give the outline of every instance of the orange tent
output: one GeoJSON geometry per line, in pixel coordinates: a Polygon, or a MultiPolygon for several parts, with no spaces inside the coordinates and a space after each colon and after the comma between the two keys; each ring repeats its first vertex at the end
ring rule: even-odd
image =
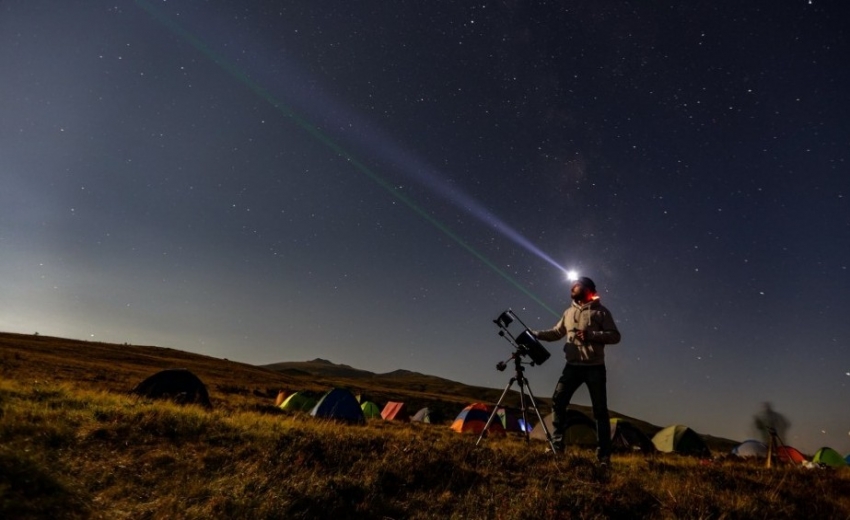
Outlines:
{"type": "Polygon", "coordinates": [[[284,390],[280,390],[276,398],[275,405],[277,407],[279,407],[284,401],[288,395],[288,393],[284,390]]]}
{"type": "MultiPolygon", "coordinates": [[[[459,414],[451,426],[451,429],[460,433],[471,433],[480,434],[483,430],[492,412],[492,408],[484,403],[473,403],[464,408],[459,414]]],[[[498,416],[496,416],[490,424],[488,431],[489,434],[504,434],[505,430],[498,416]]]]}

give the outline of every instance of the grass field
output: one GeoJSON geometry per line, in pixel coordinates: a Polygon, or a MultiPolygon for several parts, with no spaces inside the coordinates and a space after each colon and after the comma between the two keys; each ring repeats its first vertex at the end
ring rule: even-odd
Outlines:
{"type": "Polygon", "coordinates": [[[0,518],[665,518],[850,518],[850,470],[809,469],[715,460],[703,461],[672,455],[648,457],[617,454],[608,472],[596,467],[590,451],[575,450],[557,458],[543,452],[544,444],[510,436],[488,438],[478,447],[474,436],[456,434],[443,425],[370,421],[363,427],[318,420],[303,414],[285,414],[269,404],[280,387],[327,389],[329,382],[166,349],[76,342],[62,339],[2,334],[0,338],[0,518]],[[176,366],[190,368],[209,386],[213,410],[133,397],[126,391],[155,370],[176,366]]]}

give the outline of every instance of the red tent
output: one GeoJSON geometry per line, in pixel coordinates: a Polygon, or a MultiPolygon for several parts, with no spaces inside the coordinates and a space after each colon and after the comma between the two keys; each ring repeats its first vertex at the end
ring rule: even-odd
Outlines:
{"type": "Polygon", "coordinates": [[[381,417],[385,420],[397,420],[404,421],[409,420],[408,414],[404,407],[404,403],[389,401],[381,412],[381,417]]]}
{"type": "Polygon", "coordinates": [[[796,449],[792,447],[788,446],[780,446],[776,448],[777,457],[780,461],[784,462],[788,462],[796,464],[800,464],[807,461],[806,457],[802,453],[796,449]]]}

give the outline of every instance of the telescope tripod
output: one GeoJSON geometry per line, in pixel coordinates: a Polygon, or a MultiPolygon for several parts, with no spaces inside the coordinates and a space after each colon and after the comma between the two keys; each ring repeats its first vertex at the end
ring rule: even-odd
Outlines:
{"type": "Polygon", "coordinates": [[[785,446],[774,427],[768,427],[767,430],[769,437],[766,463],[765,467],[769,469],[772,467],[772,460],[775,456],[777,458],[777,462],[781,460],[779,453],[780,448],[784,448],[785,446]]]}
{"type": "MultiPolygon", "coordinates": [[[[510,359],[514,361],[515,374],[509,381],[495,406],[476,443],[476,446],[480,443],[497,414],[500,407],[508,392],[515,383],[519,385],[520,402],[523,424],[523,429],[527,444],[530,440],[529,431],[529,425],[526,401],[527,399],[534,411],[545,434],[553,455],[557,453],[553,439],[545,423],[537,405],[531,388],[527,379],[524,374],[525,369],[522,365],[521,356],[515,352],[510,359]]],[[[503,370],[506,366],[506,362],[500,362],[497,366],[498,370],[503,370]]]]}

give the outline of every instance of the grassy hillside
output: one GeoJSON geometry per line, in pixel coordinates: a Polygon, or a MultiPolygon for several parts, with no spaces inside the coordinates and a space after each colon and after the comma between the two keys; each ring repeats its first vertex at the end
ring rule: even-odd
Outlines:
{"type": "MultiPolygon", "coordinates": [[[[389,401],[404,401],[413,412],[426,405],[451,420],[465,405],[475,401],[495,402],[501,394],[500,390],[474,387],[431,376],[411,373],[403,377],[393,373],[384,377],[368,372],[326,362],[282,363],[264,368],[161,347],[111,344],[32,335],[0,333],[0,374],[5,378],[58,383],[68,382],[94,389],[126,393],[150,375],[167,368],[188,368],[207,385],[215,409],[276,411],[270,409],[280,389],[288,392],[307,391],[322,393],[333,387],[347,388],[369,400],[383,404],[389,401]]],[[[519,403],[515,393],[506,403],[511,405],[519,403]]]]}
{"type": "Polygon", "coordinates": [[[794,467],[764,468],[759,464],[696,460],[675,456],[616,455],[609,473],[594,466],[590,450],[575,450],[557,458],[543,452],[542,445],[513,437],[489,437],[478,447],[475,436],[459,435],[442,426],[374,421],[360,427],[317,420],[303,414],[286,414],[267,404],[279,387],[326,386],[311,375],[280,372],[153,347],[116,346],[28,336],[0,335],[0,518],[636,518],[850,518],[850,470],[810,470],[794,467]],[[214,410],[128,396],[125,391],[155,370],[176,366],[190,368],[209,385],[214,410]]]}
{"type": "MultiPolygon", "coordinates": [[[[284,362],[261,367],[156,346],[120,345],[32,335],[0,333],[0,376],[37,381],[70,382],[100,390],[126,392],[155,372],[169,368],[187,368],[197,375],[208,387],[214,407],[232,410],[268,410],[279,390],[323,392],[333,387],[345,387],[381,405],[389,401],[403,401],[412,413],[425,405],[447,420],[452,420],[463,407],[472,402],[497,402],[503,389],[475,387],[433,376],[403,371],[382,375],[320,360],[308,362],[284,362]]],[[[660,427],[636,419],[626,417],[650,436],[660,427]]],[[[712,441],[718,451],[727,451],[735,442],[720,439],[712,441]]],[[[518,392],[512,391],[504,402],[509,406],[519,406],[518,392]]],[[[537,398],[543,414],[549,413],[549,398],[537,398]]],[[[576,406],[580,410],[589,414],[588,407],[576,406]]],[[[626,416],[612,411],[612,417],[626,416]]]]}

